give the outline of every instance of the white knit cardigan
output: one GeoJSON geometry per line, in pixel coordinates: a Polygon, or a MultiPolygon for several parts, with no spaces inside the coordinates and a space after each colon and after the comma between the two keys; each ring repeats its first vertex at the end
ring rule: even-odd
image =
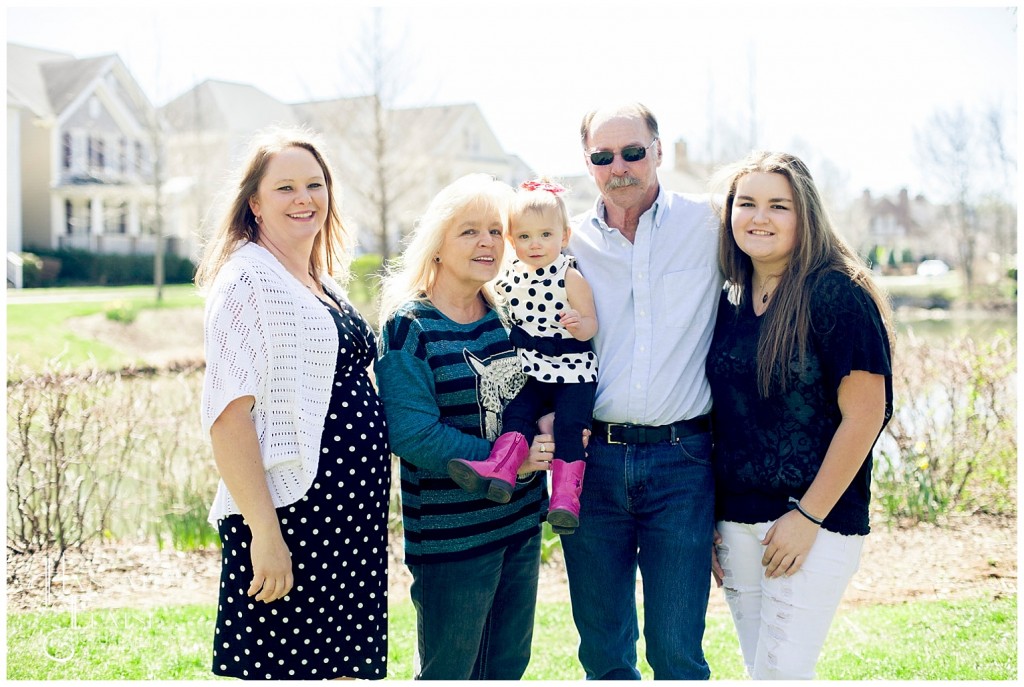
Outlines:
{"type": "MultiPolygon", "coordinates": [[[[237,248],[219,271],[207,294],[204,324],[206,366],[201,409],[203,431],[207,433],[230,402],[242,396],[252,395],[256,399],[251,413],[259,441],[267,485],[275,508],[301,500],[313,481],[317,472],[320,442],[330,398],[339,346],[337,327],[324,305],[265,249],[251,242],[237,248]]],[[[217,521],[240,510],[221,479],[208,519],[215,528],[217,521]]],[[[321,281],[340,297],[344,294],[333,280],[326,276],[321,281]]]]}

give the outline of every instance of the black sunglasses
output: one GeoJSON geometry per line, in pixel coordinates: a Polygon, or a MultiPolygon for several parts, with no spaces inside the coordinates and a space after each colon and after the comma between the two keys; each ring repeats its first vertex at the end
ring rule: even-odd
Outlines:
{"type": "MultiPolygon", "coordinates": [[[[658,139],[654,138],[651,143],[646,146],[635,145],[622,148],[620,154],[623,160],[630,163],[642,160],[646,157],[647,149],[651,147],[658,139]]],[[[589,153],[589,157],[593,165],[601,166],[605,166],[612,163],[615,155],[614,151],[602,150],[589,153]]]]}

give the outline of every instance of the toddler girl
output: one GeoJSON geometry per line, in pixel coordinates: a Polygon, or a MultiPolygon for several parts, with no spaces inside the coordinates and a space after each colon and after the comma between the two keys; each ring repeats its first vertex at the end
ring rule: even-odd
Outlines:
{"type": "Polygon", "coordinates": [[[597,381],[597,361],[589,342],[599,329],[592,291],[570,256],[562,255],[571,234],[567,209],[561,196],[566,189],[545,179],[522,183],[510,209],[508,239],[518,255],[498,284],[498,293],[506,298],[513,327],[509,335],[529,380],[504,410],[503,431],[486,461],[450,460],[448,466],[449,475],[467,491],[486,492],[489,499],[502,503],[509,502],[519,468],[527,457],[539,417],[554,409],[554,436],[559,458],[552,459],[552,491],[547,519],[557,534],[572,534],[579,525],[579,500],[585,467],[582,431],[590,427],[597,381]]]}

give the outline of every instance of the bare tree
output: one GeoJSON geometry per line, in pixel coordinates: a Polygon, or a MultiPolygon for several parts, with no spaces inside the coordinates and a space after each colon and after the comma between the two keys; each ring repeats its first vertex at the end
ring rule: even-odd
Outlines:
{"type": "Polygon", "coordinates": [[[917,133],[918,156],[939,192],[939,200],[945,203],[945,213],[952,229],[959,265],[962,269],[968,297],[974,296],[977,282],[977,259],[984,249],[1004,254],[1015,252],[1015,236],[1011,236],[1015,225],[1014,184],[1016,161],[1012,152],[1012,130],[1002,109],[994,105],[981,112],[971,113],[961,105],[948,110],[938,110],[917,133]]]}
{"type": "MultiPolygon", "coordinates": [[[[154,213],[153,231],[154,239],[154,264],[153,279],[155,291],[155,299],[158,304],[162,302],[165,282],[165,225],[163,196],[166,171],[166,150],[162,120],[154,104],[147,103],[145,125],[148,131],[152,154],[151,184],[153,191],[154,213]]],[[[162,64],[161,54],[159,48],[160,42],[157,38],[155,45],[157,46],[156,77],[155,83],[161,83],[160,73],[162,64]]],[[[154,26],[155,34],[158,35],[159,28],[154,26]]]]}
{"type": "MultiPolygon", "coordinates": [[[[1016,196],[1015,182],[1017,161],[1010,144],[1010,136],[1004,111],[996,105],[992,105],[985,111],[983,122],[983,133],[993,177],[994,186],[991,192],[986,195],[986,214],[990,216],[994,245],[1001,247],[1003,256],[1016,253],[1016,209],[1013,203],[1016,196]]],[[[1005,266],[1001,260],[1000,267],[1005,266]]]]}
{"type": "Polygon", "coordinates": [[[165,283],[165,264],[164,215],[163,192],[165,170],[164,151],[164,143],[161,128],[161,123],[158,113],[154,110],[150,115],[148,123],[153,154],[152,186],[153,190],[155,215],[153,227],[154,237],[154,270],[153,274],[156,302],[161,304],[163,296],[163,290],[165,283]]]}
{"type": "MultiPolygon", "coordinates": [[[[298,107],[302,117],[323,131],[337,149],[335,160],[347,189],[362,200],[365,221],[372,234],[374,247],[385,260],[398,252],[398,241],[406,227],[401,226],[399,216],[413,193],[422,188],[426,172],[423,153],[431,138],[430,132],[437,129],[437,119],[426,114],[427,108],[400,110],[395,105],[405,88],[410,70],[401,49],[387,46],[382,8],[373,8],[368,30],[362,32],[363,41],[342,60],[348,65],[345,76],[349,93],[354,88],[363,95],[327,101],[310,102],[298,107]]],[[[392,45],[404,45],[406,41],[397,41],[392,45]]],[[[434,131],[435,138],[442,132],[434,131]]]]}
{"type": "Polygon", "coordinates": [[[974,265],[977,244],[976,201],[974,184],[978,166],[975,125],[961,105],[953,109],[936,111],[925,126],[917,132],[918,154],[929,176],[935,179],[947,204],[947,215],[953,229],[960,267],[963,271],[968,296],[973,295],[974,279],[974,265]]]}

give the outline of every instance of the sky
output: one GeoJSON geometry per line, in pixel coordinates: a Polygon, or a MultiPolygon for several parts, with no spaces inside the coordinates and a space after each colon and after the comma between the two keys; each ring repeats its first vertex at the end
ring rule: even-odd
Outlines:
{"type": "MultiPolygon", "coordinates": [[[[752,147],[787,150],[805,158],[815,176],[848,193],[931,192],[938,180],[922,163],[917,139],[935,113],[961,107],[971,116],[998,107],[1010,123],[1011,145],[1015,151],[1019,65],[1017,12],[1006,7],[936,6],[894,2],[761,3],[523,2],[462,2],[384,3],[380,13],[383,50],[390,55],[389,98],[396,107],[476,102],[506,151],[518,155],[537,172],[557,176],[586,173],[578,141],[579,123],[585,111],[603,104],[639,99],[657,115],[669,165],[675,140],[684,139],[693,158],[737,157],[752,147]]],[[[153,103],[160,106],[207,78],[251,84],[285,103],[357,95],[368,91],[361,61],[368,53],[374,11],[360,3],[308,3],[293,1],[279,4],[208,2],[63,3],[60,8],[7,3],[7,41],[68,52],[80,58],[117,52],[153,103]]]]}

